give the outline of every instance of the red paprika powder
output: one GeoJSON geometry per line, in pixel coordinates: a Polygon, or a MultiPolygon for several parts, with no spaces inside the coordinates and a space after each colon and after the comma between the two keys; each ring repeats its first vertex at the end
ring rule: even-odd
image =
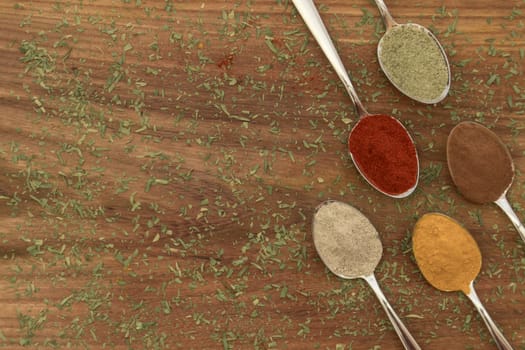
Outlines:
{"type": "Polygon", "coordinates": [[[351,131],[348,142],[349,150],[355,164],[363,176],[375,187],[381,191],[393,196],[400,195],[410,190],[417,184],[419,169],[417,154],[415,146],[410,136],[398,120],[388,115],[368,115],[361,118],[351,131]]]}

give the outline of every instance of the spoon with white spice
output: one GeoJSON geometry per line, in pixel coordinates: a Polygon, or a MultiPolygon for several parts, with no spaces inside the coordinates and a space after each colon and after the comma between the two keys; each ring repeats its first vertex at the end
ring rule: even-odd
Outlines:
{"type": "Polygon", "coordinates": [[[414,23],[400,24],[395,21],[389,12],[383,0],[375,0],[386,28],[385,33],[379,42],[377,50],[378,59],[382,70],[390,81],[400,92],[413,99],[422,103],[431,104],[438,103],[446,97],[450,89],[451,79],[450,66],[445,51],[433,33],[423,26],[414,23]]]}
{"type": "Polygon", "coordinates": [[[332,273],[344,279],[352,279],[361,278],[365,280],[375,293],[406,350],[418,350],[420,347],[397,315],[380,288],[375,276],[374,271],[382,256],[383,248],[377,231],[368,219],[358,210],[352,206],[338,201],[326,201],[317,207],[313,221],[313,239],[316,250],[322,261],[332,273]]]}

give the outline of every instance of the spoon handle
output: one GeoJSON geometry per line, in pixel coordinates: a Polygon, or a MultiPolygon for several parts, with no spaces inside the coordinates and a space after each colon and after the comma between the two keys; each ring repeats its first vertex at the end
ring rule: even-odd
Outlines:
{"type": "Polygon", "coordinates": [[[312,0],[292,0],[299,13],[326,56],[345,87],[360,117],[364,116],[368,114],[360,100],[353,86],[346,70],[338,54],[336,49],[315,5],[312,0]]]}
{"type": "Polygon", "coordinates": [[[512,208],[505,195],[502,195],[499,199],[495,201],[495,202],[504,212],[509,218],[521,237],[524,242],[525,242],[525,227],[521,222],[517,215],[512,208]]]}
{"type": "Polygon", "coordinates": [[[474,305],[481,316],[487,327],[496,345],[499,350],[511,350],[513,349],[509,342],[506,339],[488,313],[481,302],[474,289],[473,282],[471,282],[470,287],[470,291],[467,295],[474,305]]]}
{"type": "Polygon", "coordinates": [[[385,26],[387,31],[391,28],[397,24],[391,15],[386,5],[383,0],[375,0],[375,2],[379,10],[383,20],[385,26]]]}
{"type": "Polygon", "coordinates": [[[373,274],[369,276],[363,277],[375,293],[385,311],[401,341],[405,349],[410,350],[421,350],[420,346],[417,343],[391,306],[380,288],[378,282],[373,274]]]}

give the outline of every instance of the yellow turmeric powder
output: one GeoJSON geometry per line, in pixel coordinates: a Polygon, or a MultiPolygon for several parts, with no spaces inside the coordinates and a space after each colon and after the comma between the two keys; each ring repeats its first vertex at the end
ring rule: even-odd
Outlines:
{"type": "Polygon", "coordinates": [[[444,214],[430,213],[421,217],[415,225],[412,239],[414,255],[418,266],[426,280],[436,288],[445,291],[462,291],[466,294],[470,294],[470,283],[475,279],[481,268],[481,255],[478,245],[468,231],[457,222],[444,214]]]}

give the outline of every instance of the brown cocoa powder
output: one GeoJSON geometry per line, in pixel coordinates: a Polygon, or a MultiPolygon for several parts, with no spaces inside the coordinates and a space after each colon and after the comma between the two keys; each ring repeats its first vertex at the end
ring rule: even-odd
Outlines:
{"type": "Polygon", "coordinates": [[[496,201],[508,188],[512,182],[514,174],[514,169],[511,156],[508,150],[496,134],[479,123],[471,122],[462,122],[452,129],[447,140],[447,156],[448,166],[452,179],[460,193],[471,202],[482,204],[496,201]]]}

